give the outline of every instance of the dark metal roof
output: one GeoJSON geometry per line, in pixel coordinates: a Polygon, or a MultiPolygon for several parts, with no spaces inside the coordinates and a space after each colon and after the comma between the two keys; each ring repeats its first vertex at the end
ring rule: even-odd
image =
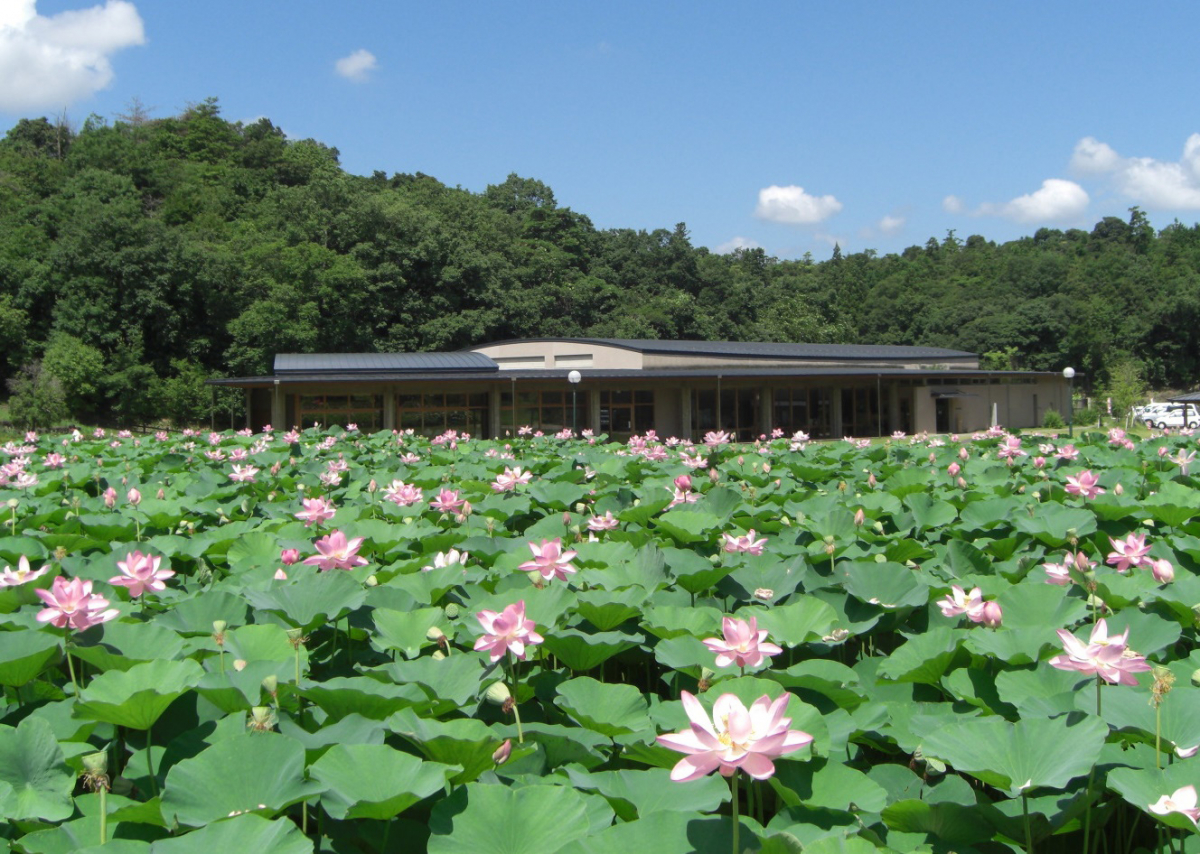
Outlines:
{"type": "Polygon", "coordinates": [[[498,371],[498,365],[484,354],[466,351],[444,353],[417,352],[413,353],[276,354],[274,366],[275,374],[281,378],[289,374],[370,373],[406,374],[410,372],[425,372],[498,371]]]}
{"type": "MultiPolygon", "coordinates": [[[[974,369],[921,369],[854,367],[795,367],[698,369],[640,369],[580,370],[583,378],[579,388],[586,388],[590,381],[691,379],[788,378],[937,378],[951,384],[960,378],[1061,377],[1057,372],[990,371],[974,369]]],[[[324,372],[296,373],[274,377],[252,377],[209,380],[209,384],[232,386],[268,386],[279,380],[281,385],[311,383],[449,382],[500,382],[559,381],[567,385],[566,370],[481,371],[463,371],[452,373],[437,371],[417,371],[397,373],[382,372],[373,374],[324,372]]]]}
{"type": "Polygon", "coordinates": [[[1172,402],[1185,403],[1200,403],[1200,391],[1187,393],[1174,396],[1168,399],[1172,402]]]}
{"type": "Polygon", "coordinates": [[[716,356],[740,359],[849,360],[973,359],[977,354],[942,348],[889,345],[823,344],[756,342],[702,341],[636,339],[580,338],[537,338],[533,339],[512,339],[479,346],[493,346],[497,344],[565,341],[610,346],[645,353],[703,356],[716,356]]]}

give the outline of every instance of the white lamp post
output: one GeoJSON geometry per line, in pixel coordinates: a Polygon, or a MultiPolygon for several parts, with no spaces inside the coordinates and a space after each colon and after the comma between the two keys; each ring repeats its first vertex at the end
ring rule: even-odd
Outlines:
{"type": "Polygon", "coordinates": [[[1063,369],[1062,374],[1068,383],[1068,419],[1069,437],[1073,438],[1073,379],[1076,373],[1074,367],[1067,367],[1063,369]]]}
{"type": "Polygon", "coordinates": [[[572,434],[576,433],[576,394],[577,386],[582,377],[578,370],[573,370],[568,373],[567,378],[572,387],[572,434]]]}

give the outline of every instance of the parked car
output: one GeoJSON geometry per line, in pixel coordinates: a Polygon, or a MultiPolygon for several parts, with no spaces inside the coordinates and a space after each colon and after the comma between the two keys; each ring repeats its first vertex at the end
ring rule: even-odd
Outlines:
{"type": "Polygon", "coordinates": [[[1157,404],[1152,408],[1148,408],[1142,413],[1141,420],[1149,427],[1164,429],[1171,428],[1175,429],[1200,427],[1200,413],[1194,404],[1157,404]]]}

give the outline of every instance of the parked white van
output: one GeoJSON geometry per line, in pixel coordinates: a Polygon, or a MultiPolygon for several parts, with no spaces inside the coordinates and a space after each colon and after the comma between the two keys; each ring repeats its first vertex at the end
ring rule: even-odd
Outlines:
{"type": "Polygon", "coordinates": [[[1145,409],[1140,417],[1147,427],[1162,429],[1175,429],[1200,427],[1200,413],[1195,405],[1190,404],[1155,404],[1145,409]]]}

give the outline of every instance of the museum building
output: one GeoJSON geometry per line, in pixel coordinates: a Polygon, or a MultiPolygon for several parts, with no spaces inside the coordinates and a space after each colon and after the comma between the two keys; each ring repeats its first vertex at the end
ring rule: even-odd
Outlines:
{"type": "Polygon", "coordinates": [[[801,430],[814,439],[889,435],[894,432],[962,433],[985,429],[994,421],[1011,428],[1039,426],[1048,408],[1067,413],[1069,384],[1057,373],[980,370],[976,354],[940,348],[879,345],[757,343],[579,338],[539,338],[495,342],[451,353],[277,354],[271,376],[214,379],[211,385],[243,388],[246,396],[245,427],[356,424],[360,430],[401,429],[432,436],[451,429],[483,438],[503,437],[525,425],[550,434],[566,428],[585,429],[620,440],[654,429],[660,437],[702,438],[707,431],[724,430],[743,442],[780,430],[789,436],[801,430]]]}

